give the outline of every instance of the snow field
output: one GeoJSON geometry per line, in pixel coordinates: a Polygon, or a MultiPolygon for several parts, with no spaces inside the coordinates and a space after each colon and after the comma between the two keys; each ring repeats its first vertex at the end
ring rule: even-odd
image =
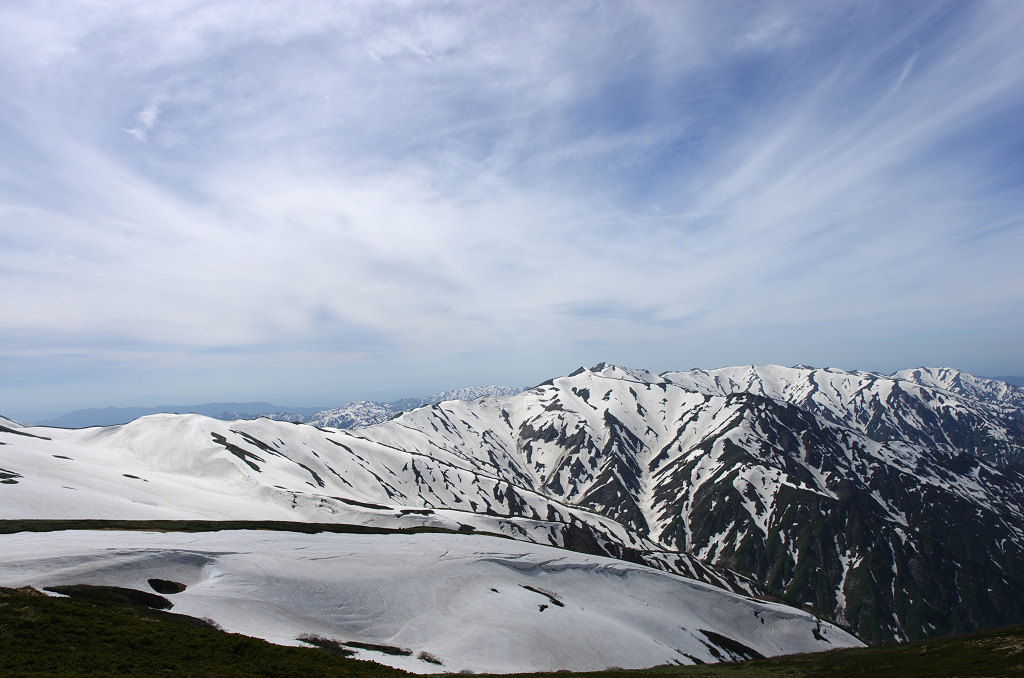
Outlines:
{"type": "Polygon", "coordinates": [[[531,544],[475,535],[352,535],[230,531],[200,534],[83,531],[0,535],[0,585],[41,587],[65,584],[109,585],[148,590],[147,578],[162,578],[187,584],[185,592],[167,596],[174,604],[173,612],[213,619],[227,630],[294,646],[302,633],[411,649],[410,656],[395,656],[361,649],[357,656],[419,673],[444,671],[514,672],[646,667],[669,663],[715,662],[731,656],[701,631],[736,639],[764,656],[862,645],[854,637],[799,610],[733,595],[695,581],[637,565],[531,544]],[[443,661],[441,668],[417,658],[424,651],[443,661]]]}

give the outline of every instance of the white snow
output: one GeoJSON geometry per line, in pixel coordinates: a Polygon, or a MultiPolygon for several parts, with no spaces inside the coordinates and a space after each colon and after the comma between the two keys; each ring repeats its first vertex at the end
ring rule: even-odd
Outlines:
{"type": "Polygon", "coordinates": [[[466,387],[454,389],[418,398],[408,398],[392,402],[356,401],[348,403],[340,407],[322,411],[300,419],[305,423],[317,426],[335,428],[355,428],[373,425],[390,419],[401,412],[426,405],[456,400],[472,401],[487,396],[505,396],[520,393],[523,389],[516,387],[490,385],[481,387],[466,387]]]}
{"type": "Polygon", "coordinates": [[[837,596],[836,619],[843,623],[847,621],[845,617],[847,602],[845,590],[846,582],[851,571],[860,565],[864,558],[853,554],[849,551],[842,551],[837,542],[836,547],[842,571],[842,576],[836,590],[837,596]]]}
{"type": "Polygon", "coordinates": [[[2,426],[13,429],[19,428],[23,428],[25,425],[15,421],[2,416],[0,416],[0,426],[2,426]]]}
{"type": "MultiPolygon", "coordinates": [[[[899,432],[922,426],[915,401],[951,417],[971,417],[987,426],[994,415],[985,403],[909,378],[839,370],[764,366],[656,375],[603,364],[511,396],[488,396],[472,402],[450,401],[408,412],[381,424],[352,431],[327,429],[268,420],[225,422],[194,415],[152,415],[122,426],[73,430],[26,427],[0,433],[0,518],[185,518],[316,521],[392,528],[423,526],[455,530],[464,525],[534,543],[566,545],[566,525],[585,526],[598,543],[639,549],[649,563],[716,583],[732,576],[720,568],[708,575],[673,564],[684,561],[672,550],[683,547],[692,556],[710,557],[748,534],[744,517],[694,541],[707,492],[734,491],[756,526],[755,539],[775,529],[776,495],[786,487],[835,499],[837,485],[845,480],[871,493],[910,549],[916,538],[898,501],[872,488],[874,477],[899,476],[911,493],[928,488],[964,500],[973,510],[1010,516],[1009,529],[1024,540],[1019,504],[1003,496],[997,467],[981,462],[968,473],[946,473],[950,453],[919,442],[871,440],[865,430],[875,413],[899,432]],[[625,521],[638,513],[651,529],[646,534],[593,511],[615,515],[621,502],[625,521]],[[805,437],[778,412],[794,413],[784,402],[801,407],[800,420],[820,436],[805,437]],[[777,404],[731,395],[744,390],[779,399],[777,404]],[[898,395],[912,405],[897,413],[887,403],[898,395]]],[[[961,373],[948,387],[971,382],[961,373]]]]}
{"type": "Polygon", "coordinates": [[[358,656],[419,673],[443,671],[512,672],[648,667],[665,663],[717,662],[701,629],[736,639],[765,656],[862,645],[855,638],[824,622],[819,629],[824,641],[814,638],[819,620],[795,608],[756,601],[658,570],[564,550],[484,536],[440,535],[363,535],[230,531],[198,534],[82,531],[0,535],[0,585],[41,587],[68,584],[109,585],[148,590],[147,578],[167,579],[188,585],[185,592],[167,596],[174,604],[173,612],[212,619],[226,629],[284,644],[297,644],[301,634],[409,648],[413,654],[401,658],[374,651],[360,651],[358,656]],[[443,668],[417,659],[423,651],[443,660],[443,668]]]}
{"type": "Polygon", "coordinates": [[[948,447],[950,442],[939,428],[922,420],[914,403],[940,411],[955,421],[967,416],[983,424],[987,433],[1011,449],[1004,416],[1024,408],[1024,389],[947,368],[923,368],[899,371],[890,376],[864,371],[846,371],[833,368],[784,367],[775,365],[752,365],[711,370],[695,369],[683,372],[667,372],[660,376],[665,381],[690,391],[710,395],[726,395],[732,393],[754,393],[792,404],[830,420],[866,432],[869,426],[883,423],[894,430],[909,433],[938,447],[948,447]]]}

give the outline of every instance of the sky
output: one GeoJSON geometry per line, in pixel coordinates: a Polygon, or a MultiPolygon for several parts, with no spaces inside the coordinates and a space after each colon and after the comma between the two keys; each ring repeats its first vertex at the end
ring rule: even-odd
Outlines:
{"type": "Polygon", "coordinates": [[[489,383],[526,386],[602,361],[657,371],[769,363],[891,372],[908,366],[950,366],[981,375],[1024,375],[1024,2],[619,1],[337,2],[28,0],[0,5],[0,414],[30,420],[79,408],[259,400],[294,406],[334,406],[355,399],[389,399],[489,383]]]}

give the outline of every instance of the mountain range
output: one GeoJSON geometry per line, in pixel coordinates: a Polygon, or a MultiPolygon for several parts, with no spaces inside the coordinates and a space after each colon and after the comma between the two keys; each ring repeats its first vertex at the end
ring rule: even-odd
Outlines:
{"type": "MultiPolygon", "coordinates": [[[[809,638],[820,645],[856,644],[840,628],[871,644],[937,636],[1024,620],[1024,389],[940,367],[903,370],[892,375],[814,367],[753,366],[656,374],[602,363],[515,394],[428,404],[361,429],[267,419],[222,421],[198,415],[154,414],[120,426],[76,430],[20,427],[9,421],[0,428],[0,513],[5,519],[276,520],[354,526],[377,531],[432,530],[458,560],[485,561],[489,543],[500,536],[524,544],[502,561],[561,562],[533,549],[554,547],[707,586],[754,606],[707,635],[683,625],[701,643],[660,635],[658,642],[682,663],[805,649],[809,638]],[[755,606],[784,604],[804,632],[773,630],[771,645],[736,620],[746,614],[780,624],[778,614],[755,606]],[[473,544],[444,541],[472,533],[473,544]]],[[[546,664],[488,658],[474,664],[469,649],[443,645],[450,656],[472,670],[522,670],[546,664]]],[[[371,626],[364,611],[331,627],[380,642],[392,636],[371,626]]],[[[55,537],[24,537],[23,560],[3,564],[6,572],[26,567],[44,580],[51,564],[35,570],[23,564],[55,537]]],[[[72,571],[113,582],[112,570],[100,552],[88,556],[97,565],[72,571]]],[[[632,599],[620,611],[634,621],[643,605],[632,599]]],[[[517,583],[562,599],[539,579],[534,584],[517,583]]],[[[144,548],[181,553],[181,542],[144,548]]],[[[631,665],[627,656],[616,653],[616,665],[631,665]]],[[[215,592],[212,579],[191,575],[215,592]]],[[[592,666],[567,660],[560,668],[592,666]]]]}
{"type": "Polygon", "coordinates": [[[406,398],[390,402],[368,401],[355,401],[337,408],[299,407],[284,407],[264,402],[235,403],[231,402],[217,402],[198,405],[177,405],[146,407],[113,407],[82,409],[40,422],[35,425],[68,428],[81,428],[124,424],[146,415],[165,413],[198,414],[224,420],[253,419],[260,417],[344,428],[368,425],[384,421],[402,411],[447,400],[471,400],[487,395],[508,395],[520,392],[522,388],[490,385],[482,387],[467,387],[440,392],[426,397],[406,398]]]}
{"type": "Polygon", "coordinates": [[[524,389],[517,387],[489,385],[482,387],[467,387],[450,390],[423,397],[402,399],[390,402],[368,401],[354,401],[338,408],[320,411],[308,416],[300,418],[287,413],[271,414],[267,418],[306,423],[316,426],[335,428],[353,428],[377,424],[392,418],[401,412],[436,403],[456,400],[469,401],[488,396],[504,396],[518,394],[524,389]]]}

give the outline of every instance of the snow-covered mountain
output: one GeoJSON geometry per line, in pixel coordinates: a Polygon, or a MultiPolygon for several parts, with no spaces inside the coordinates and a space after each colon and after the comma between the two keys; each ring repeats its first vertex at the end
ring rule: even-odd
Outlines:
{"type": "MultiPolygon", "coordinates": [[[[861,636],[874,641],[939,634],[1024,618],[1024,581],[1016,573],[1024,562],[1024,479],[1018,471],[989,464],[960,449],[951,435],[940,448],[920,439],[921,422],[949,413],[974,414],[982,421],[995,415],[948,392],[923,403],[910,420],[879,407],[892,424],[890,440],[881,443],[837,415],[835,421],[785,401],[797,389],[778,388],[769,398],[757,391],[713,395],[683,388],[665,376],[602,365],[540,386],[509,403],[492,400],[422,409],[362,433],[378,443],[439,458],[457,458],[479,470],[494,469],[507,482],[611,518],[664,549],[688,553],[699,561],[740,572],[825,616],[850,625],[861,636]]],[[[852,382],[858,374],[832,375],[852,382]]]]}
{"type": "Polygon", "coordinates": [[[344,428],[369,425],[387,420],[399,412],[447,400],[470,400],[489,395],[509,395],[520,392],[522,388],[490,385],[481,387],[465,387],[416,398],[406,398],[390,402],[355,401],[337,408],[327,409],[301,407],[289,408],[264,402],[234,403],[209,403],[198,405],[175,405],[151,407],[112,407],[77,410],[52,419],[36,423],[35,425],[68,428],[81,428],[124,424],[144,416],[166,413],[199,414],[227,421],[264,417],[281,421],[303,422],[318,425],[344,428]]]}
{"type": "Polygon", "coordinates": [[[523,388],[497,385],[488,385],[481,387],[472,386],[454,389],[437,393],[424,397],[403,399],[391,402],[390,405],[395,408],[396,412],[414,409],[420,407],[441,402],[457,400],[470,401],[489,396],[501,396],[514,395],[523,391],[523,388]]]}
{"type": "MultiPolygon", "coordinates": [[[[402,399],[390,402],[366,401],[354,401],[340,407],[317,412],[311,415],[301,415],[290,412],[283,412],[261,416],[276,420],[308,423],[315,426],[334,428],[354,428],[372,425],[385,421],[404,411],[431,404],[453,400],[473,400],[487,396],[513,395],[522,391],[519,387],[489,385],[482,387],[467,387],[446,391],[423,397],[402,399]]],[[[235,413],[226,413],[217,418],[228,420],[256,418],[254,416],[235,413]]]]}
{"type": "Polygon", "coordinates": [[[890,376],[858,371],[849,372],[832,368],[817,369],[800,366],[790,368],[768,365],[663,373],[662,378],[685,389],[710,395],[722,396],[734,393],[750,393],[789,403],[823,418],[829,422],[853,428],[880,442],[903,441],[951,451],[964,451],[991,461],[1024,463],[1024,389],[993,380],[978,378],[963,372],[946,368],[922,368],[900,371],[890,376]]]}
{"type": "Polygon", "coordinates": [[[121,426],[84,429],[26,428],[17,439],[0,431],[0,442],[13,441],[0,449],[0,472],[10,466],[9,488],[0,495],[0,517],[15,518],[282,520],[338,523],[388,529],[428,527],[455,531],[477,531],[652,564],[743,594],[764,594],[760,588],[743,577],[703,566],[684,554],[661,553],[656,545],[617,522],[499,479],[494,472],[477,472],[465,465],[375,443],[355,433],[263,419],[225,422],[197,415],[157,414],[121,426]]]}
{"type": "Polygon", "coordinates": [[[277,519],[345,523],[383,528],[426,527],[486,533],[640,563],[755,597],[778,597],[846,626],[870,643],[934,635],[1024,620],[1024,477],[1019,470],[981,458],[1011,458],[1020,448],[1012,391],[982,385],[970,393],[956,390],[970,378],[933,384],[941,369],[893,375],[767,366],[656,374],[602,364],[513,395],[441,403],[406,412],[376,425],[349,430],[268,420],[225,422],[194,415],[153,415],[123,426],[82,430],[31,428],[0,432],[0,466],[10,476],[0,488],[0,513],[6,517],[277,519]]]}
{"type": "Polygon", "coordinates": [[[1010,408],[1011,412],[1019,413],[1024,407],[1024,388],[1000,380],[980,378],[961,371],[947,368],[918,368],[898,371],[892,376],[897,379],[912,381],[921,385],[953,392],[971,399],[997,406],[1010,408]]]}
{"type": "Polygon", "coordinates": [[[110,407],[77,410],[49,420],[32,422],[36,425],[69,428],[82,428],[96,426],[120,425],[148,415],[162,413],[189,413],[231,420],[238,418],[253,418],[287,410],[292,416],[304,417],[318,412],[321,408],[289,408],[264,402],[239,403],[235,402],[214,402],[196,405],[167,405],[152,407],[110,407]]]}
{"type": "Polygon", "coordinates": [[[332,428],[354,428],[376,424],[388,420],[400,411],[388,403],[369,401],[355,401],[338,408],[322,411],[308,417],[302,420],[306,423],[316,426],[332,428]]]}

